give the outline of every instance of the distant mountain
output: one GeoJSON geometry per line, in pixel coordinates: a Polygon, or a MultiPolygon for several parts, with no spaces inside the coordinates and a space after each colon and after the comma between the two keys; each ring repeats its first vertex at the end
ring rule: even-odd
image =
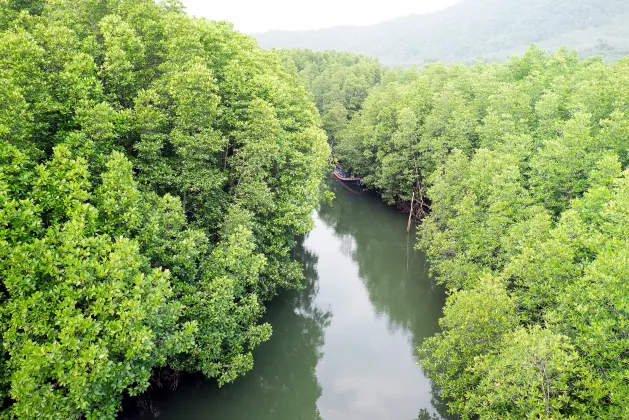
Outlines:
{"type": "Polygon", "coordinates": [[[363,27],[345,26],[313,31],[275,31],[255,35],[262,47],[293,48],[304,48],[318,50],[328,49],[350,51],[378,57],[384,64],[395,65],[421,64],[436,61],[450,62],[455,61],[498,60],[523,51],[532,43],[537,43],[541,48],[554,49],[564,45],[571,49],[577,49],[583,56],[602,55],[611,60],[629,55],[629,0],[466,0],[442,11],[429,14],[411,15],[375,25],[363,27]]]}

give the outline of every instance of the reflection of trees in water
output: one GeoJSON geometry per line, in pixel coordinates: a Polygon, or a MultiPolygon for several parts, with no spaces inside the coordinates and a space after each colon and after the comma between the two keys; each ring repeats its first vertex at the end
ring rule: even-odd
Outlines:
{"type": "Polygon", "coordinates": [[[426,409],[421,409],[418,414],[417,419],[418,420],[441,420],[441,416],[430,412],[426,409]]]}
{"type": "Polygon", "coordinates": [[[406,234],[406,218],[392,210],[367,193],[361,196],[351,195],[344,190],[337,187],[335,191],[337,197],[332,206],[324,206],[319,213],[322,220],[334,229],[341,242],[341,251],[345,254],[346,248],[352,247],[350,255],[358,265],[361,278],[366,284],[371,302],[379,313],[388,315],[394,327],[409,330],[414,334],[414,345],[419,345],[422,340],[436,332],[438,328],[437,320],[440,316],[445,297],[443,291],[428,275],[428,269],[423,254],[414,251],[415,236],[406,234]]]}
{"type": "MultiPolygon", "coordinates": [[[[428,269],[423,254],[414,251],[415,237],[406,233],[406,217],[393,211],[368,192],[357,196],[333,184],[332,188],[337,196],[332,206],[325,206],[319,211],[319,216],[325,223],[333,228],[336,234],[341,240],[341,252],[345,254],[346,243],[352,243],[352,251],[349,255],[358,263],[360,277],[367,287],[370,300],[379,314],[386,314],[389,320],[391,329],[403,329],[411,333],[413,347],[419,346],[423,340],[438,331],[438,322],[445,299],[444,291],[428,276],[428,269]]],[[[441,414],[445,414],[447,410],[439,397],[437,389],[432,388],[432,405],[441,414]]]]}
{"type": "Polygon", "coordinates": [[[254,353],[255,366],[253,370],[233,383],[219,389],[213,380],[199,380],[199,376],[191,376],[184,379],[182,385],[177,391],[168,393],[162,390],[154,390],[148,393],[141,402],[147,409],[143,415],[139,415],[139,409],[126,410],[124,418],[158,418],[171,419],[219,418],[227,420],[248,419],[267,420],[284,419],[317,420],[322,419],[316,405],[322,391],[317,379],[315,369],[323,354],[321,350],[324,343],[324,330],[330,323],[331,314],[314,306],[314,298],[317,292],[317,257],[305,249],[302,242],[295,251],[295,256],[304,266],[305,278],[302,289],[282,292],[269,306],[265,320],[273,326],[274,332],[271,340],[261,345],[254,353]]]}
{"type": "Polygon", "coordinates": [[[321,419],[316,403],[323,392],[316,376],[316,366],[323,355],[321,350],[324,343],[324,330],[330,323],[331,314],[314,306],[314,301],[317,291],[317,257],[305,249],[302,242],[296,251],[296,257],[304,266],[305,279],[302,289],[295,291],[286,291],[270,306],[266,319],[274,328],[274,338],[262,345],[255,355],[256,368],[244,380],[252,380],[256,378],[263,389],[252,392],[245,389],[247,395],[255,395],[253,402],[244,396],[240,390],[234,389],[234,393],[242,397],[242,403],[250,405],[247,411],[248,415],[233,418],[268,419],[290,418],[295,419],[321,419]]]}
{"type": "Polygon", "coordinates": [[[350,235],[342,235],[340,238],[341,245],[340,249],[342,254],[349,257],[353,257],[354,247],[354,240],[352,236],[350,235]]]}
{"type": "Polygon", "coordinates": [[[446,402],[442,399],[439,391],[437,387],[431,382],[431,404],[438,414],[431,413],[426,409],[421,409],[418,414],[417,420],[440,420],[444,419],[451,420],[457,419],[457,417],[447,414],[448,408],[446,402]]]}

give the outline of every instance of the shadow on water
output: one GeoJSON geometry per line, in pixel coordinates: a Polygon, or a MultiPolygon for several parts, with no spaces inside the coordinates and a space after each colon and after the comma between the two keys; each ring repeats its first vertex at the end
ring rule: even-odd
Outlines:
{"type": "Polygon", "coordinates": [[[177,391],[154,388],[142,396],[127,403],[120,419],[192,419],[313,420],[370,419],[431,420],[446,418],[446,408],[438,393],[416,364],[416,347],[426,338],[437,332],[445,295],[429,276],[424,254],[414,251],[415,235],[406,233],[406,217],[384,204],[370,193],[359,194],[335,183],[329,183],[336,195],[333,205],[323,207],[315,217],[316,227],[297,248],[296,257],[304,264],[306,280],[302,289],[283,292],[269,304],[265,320],[273,326],[273,337],[254,351],[255,367],[247,375],[220,389],[215,382],[196,375],[184,376],[177,391]]]}
{"type": "MultiPolygon", "coordinates": [[[[417,353],[415,349],[426,339],[439,331],[438,320],[441,316],[445,300],[444,290],[429,276],[429,266],[423,253],[415,251],[416,237],[415,224],[410,234],[406,232],[408,217],[382,202],[376,194],[366,191],[359,194],[337,182],[330,182],[330,186],[336,196],[332,206],[323,206],[318,215],[325,224],[333,229],[341,244],[341,252],[352,258],[358,267],[360,280],[364,283],[371,303],[375,311],[388,322],[389,329],[393,331],[404,331],[410,333],[412,343],[408,343],[415,358],[417,353]]],[[[439,390],[428,380],[429,389],[416,391],[426,393],[430,402],[429,406],[420,409],[416,418],[422,420],[453,419],[447,412],[447,406],[440,396],[439,390]]]]}
{"type": "Polygon", "coordinates": [[[316,405],[322,390],[315,373],[316,366],[322,356],[323,332],[332,314],[314,306],[313,301],[317,291],[317,256],[299,246],[295,254],[305,267],[305,280],[303,289],[285,291],[270,303],[264,320],[273,326],[273,337],[254,351],[255,366],[253,370],[233,383],[219,388],[214,380],[205,380],[201,375],[189,375],[183,378],[176,391],[154,388],[126,407],[120,419],[203,419],[208,418],[227,419],[275,420],[280,419],[317,420],[322,419],[316,405]]]}
{"type": "Polygon", "coordinates": [[[378,313],[388,316],[392,328],[400,328],[412,331],[415,347],[419,346],[424,339],[438,332],[438,320],[445,302],[445,296],[442,288],[438,286],[430,276],[427,262],[423,253],[415,251],[416,235],[415,229],[407,234],[407,217],[384,203],[374,194],[367,191],[359,195],[348,191],[341,185],[335,183],[330,186],[337,196],[332,206],[324,206],[318,215],[327,225],[332,227],[343,244],[343,251],[355,261],[359,268],[359,276],[365,283],[371,302],[378,313]]]}

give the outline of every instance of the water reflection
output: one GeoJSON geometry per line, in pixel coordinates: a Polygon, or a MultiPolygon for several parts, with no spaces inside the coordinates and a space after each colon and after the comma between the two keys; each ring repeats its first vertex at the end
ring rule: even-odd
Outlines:
{"type": "Polygon", "coordinates": [[[125,408],[123,419],[204,419],[208,418],[229,419],[275,420],[281,419],[318,420],[322,418],[317,406],[317,402],[323,391],[314,372],[322,354],[324,336],[323,332],[330,321],[331,313],[314,306],[314,298],[317,292],[317,256],[299,245],[295,255],[305,266],[305,280],[303,289],[296,291],[287,291],[270,304],[265,320],[273,325],[274,331],[272,339],[261,345],[254,353],[255,366],[253,370],[235,382],[219,388],[214,381],[205,380],[197,376],[186,377],[176,392],[153,388],[139,400],[125,408]]]}
{"type": "Polygon", "coordinates": [[[405,216],[396,212],[381,202],[370,193],[356,194],[335,183],[331,185],[337,197],[333,206],[326,206],[320,210],[319,216],[327,226],[331,226],[342,244],[341,249],[344,254],[351,257],[358,266],[360,279],[365,282],[371,303],[379,314],[386,315],[391,322],[392,329],[401,328],[413,332],[413,346],[417,347],[427,337],[438,331],[437,321],[444,303],[444,291],[428,276],[428,268],[424,254],[414,251],[415,232],[406,233],[407,222],[405,216]]]}
{"type": "Polygon", "coordinates": [[[444,293],[428,275],[428,269],[423,254],[413,251],[414,233],[406,234],[406,218],[382,203],[370,193],[356,194],[333,183],[336,196],[333,206],[322,208],[318,215],[317,226],[306,242],[306,247],[317,251],[320,291],[316,298],[317,305],[329,305],[334,318],[325,333],[324,356],[316,369],[324,393],[318,403],[324,419],[416,419],[421,408],[432,418],[441,418],[446,412],[436,390],[417,365],[416,348],[424,339],[438,331],[438,321],[444,301],[444,293]]]}
{"type": "Polygon", "coordinates": [[[417,365],[416,346],[437,330],[445,295],[429,277],[423,254],[413,251],[414,234],[406,234],[406,218],[368,194],[357,194],[332,183],[337,196],[332,207],[323,207],[315,219],[316,226],[296,251],[296,256],[305,266],[306,281],[302,290],[284,292],[270,304],[266,318],[274,327],[274,335],[254,352],[255,366],[252,371],[232,384],[219,389],[214,382],[188,376],[178,391],[152,390],[140,401],[144,414],[136,406],[125,410],[123,418],[196,419],[216,418],[223,420],[288,420],[299,419],[352,420],[433,420],[442,418],[446,410],[436,390],[417,365]]]}

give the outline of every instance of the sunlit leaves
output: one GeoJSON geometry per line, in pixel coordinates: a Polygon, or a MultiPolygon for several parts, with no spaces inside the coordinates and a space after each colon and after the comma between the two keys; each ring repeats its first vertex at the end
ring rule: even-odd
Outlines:
{"type": "Polygon", "coordinates": [[[458,412],[462,413],[465,399],[461,397],[477,385],[483,377],[468,371],[478,356],[497,351],[500,347],[504,336],[517,324],[516,305],[507,293],[503,284],[498,280],[488,277],[484,277],[473,289],[456,292],[449,298],[444,311],[444,317],[440,322],[443,332],[428,339],[420,348],[421,364],[441,388],[445,397],[454,398],[452,405],[458,412]]]}
{"type": "MultiPolygon", "coordinates": [[[[270,326],[259,322],[267,300],[282,287],[294,287],[301,278],[301,267],[290,257],[295,238],[312,228],[312,214],[323,192],[321,180],[330,155],[317,113],[295,74],[286,71],[275,53],[262,51],[251,37],[233,31],[231,24],[187,17],[179,1],[51,1],[0,3],[0,48],[0,140],[0,332],[3,344],[0,355],[0,417],[43,418],[114,418],[123,394],[135,395],[147,388],[153,369],[167,365],[175,370],[200,371],[226,384],[253,367],[252,349],[270,337],[270,326]]],[[[348,83],[349,100],[356,101],[368,94],[359,83],[348,83]]]]}
{"type": "MultiPolygon", "coordinates": [[[[96,219],[98,211],[91,203],[91,187],[87,180],[89,169],[85,160],[73,158],[67,148],[58,146],[49,162],[36,168],[31,187],[13,193],[13,201],[3,200],[2,223],[6,230],[3,238],[1,271],[6,295],[0,313],[3,323],[3,343],[9,357],[6,367],[10,378],[11,412],[18,417],[51,417],[62,413],[67,416],[112,417],[117,410],[119,402],[115,397],[125,391],[138,392],[146,388],[153,366],[166,363],[166,355],[188,348],[192,341],[193,324],[181,328],[176,325],[181,309],[178,302],[170,300],[173,295],[168,272],[151,268],[134,240],[98,234],[96,219]],[[17,228],[21,231],[20,237],[8,233],[17,228]]],[[[124,169],[126,162],[121,155],[112,157],[110,170],[124,169]]],[[[111,231],[132,221],[111,219],[103,222],[102,227],[111,226],[111,231]]],[[[127,194],[139,193],[132,188],[118,192],[120,204],[128,203],[127,194]]],[[[126,207],[127,214],[138,212],[132,207],[126,207]]],[[[10,169],[6,160],[2,169],[10,169]]]]}
{"type": "MultiPolygon", "coordinates": [[[[334,125],[334,150],[337,157],[389,202],[406,202],[423,193],[431,210],[419,228],[419,245],[429,255],[433,271],[452,293],[442,320],[443,332],[427,341],[420,350],[422,364],[450,400],[452,411],[469,418],[622,418],[627,416],[627,305],[625,288],[628,221],[626,199],[628,152],[627,85],[627,60],[609,66],[597,58],[579,61],[576,53],[562,49],[551,55],[534,46],[521,57],[514,57],[505,64],[479,64],[472,67],[431,65],[420,70],[385,70],[381,83],[372,89],[359,110],[344,127],[334,125]],[[487,315],[486,308],[503,308],[487,315]]],[[[316,98],[325,98],[317,89],[334,89],[334,79],[329,75],[312,86],[316,98]]],[[[313,70],[301,63],[304,72],[313,70]]]]}
{"type": "Polygon", "coordinates": [[[587,373],[580,364],[578,353],[570,343],[568,338],[537,327],[530,330],[520,328],[511,334],[505,336],[501,351],[496,354],[487,355],[477,360],[473,369],[474,373],[482,378],[477,388],[466,403],[465,411],[476,414],[483,418],[541,418],[545,419],[562,418],[572,415],[580,417],[586,414],[581,411],[585,407],[573,402],[568,393],[575,393],[575,388],[582,387],[587,373]]]}

